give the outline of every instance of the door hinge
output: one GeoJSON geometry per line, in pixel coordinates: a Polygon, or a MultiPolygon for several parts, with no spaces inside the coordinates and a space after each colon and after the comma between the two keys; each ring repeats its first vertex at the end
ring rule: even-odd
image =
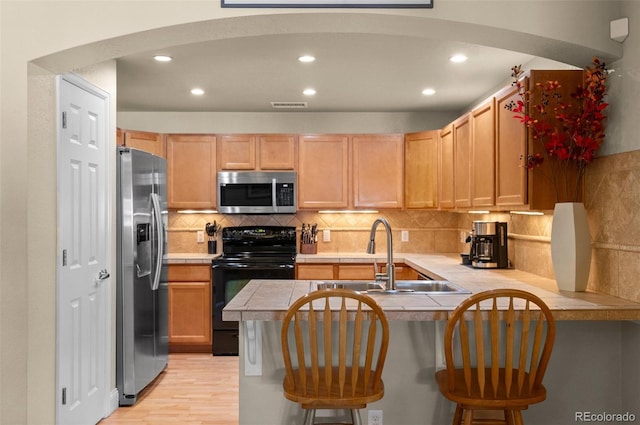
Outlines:
{"type": "Polygon", "coordinates": [[[66,405],[66,387],[64,388],[62,388],[62,405],[66,405]]]}
{"type": "Polygon", "coordinates": [[[67,128],[67,114],[65,110],[63,113],[62,111],[62,128],[65,129],[67,128]]]}
{"type": "Polygon", "coordinates": [[[67,265],[67,250],[65,249],[63,249],[62,254],[62,265],[63,267],[67,265]]]}

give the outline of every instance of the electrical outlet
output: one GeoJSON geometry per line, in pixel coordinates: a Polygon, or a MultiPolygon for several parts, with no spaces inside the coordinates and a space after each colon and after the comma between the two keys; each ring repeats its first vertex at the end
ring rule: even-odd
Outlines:
{"type": "Polygon", "coordinates": [[[401,241],[404,242],[408,242],[409,240],[409,231],[407,230],[402,230],[401,233],[401,241]]]}
{"type": "Polygon", "coordinates": [[[202,230],[198,231],[197,232],[197,243],[204,243],[204,231],[200,231],[202,230]]]}
{"type": "Polygon", "coordinates": [[[368,425],[383,425],[383,411],[381,410],[369,410],[368,413],[368,425]]]}
{"type": "Polygon", "coordinates": [[[323,232],[323,242],[329,242],[331,241],[330,230],[328,229],[324,229],[323,232]]]}

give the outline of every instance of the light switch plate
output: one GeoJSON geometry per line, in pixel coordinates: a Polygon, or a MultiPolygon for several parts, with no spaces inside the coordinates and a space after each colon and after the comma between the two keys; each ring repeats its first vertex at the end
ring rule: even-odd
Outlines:
{"type": "Polygon", "coordinates": [[[402,230],[401,233],[401,241],[404,242],[408,242],[409,240],[409,231],[407,230],[402,230]]]}
{"type": "Polygon", "coordinates": [[[330,242],[331,238],[330,234],[330,230],[328,229],[324,229],[323,232],[323,242],[330,242]]]}
{"type": "Polygon", "coordinates": [[[204,243],[204,231],[197,231],[197,243],[204,243]]]}

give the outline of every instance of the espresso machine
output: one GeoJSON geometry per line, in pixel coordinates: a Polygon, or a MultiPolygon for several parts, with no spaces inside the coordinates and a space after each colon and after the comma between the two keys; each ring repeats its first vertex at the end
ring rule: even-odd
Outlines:
{"type": "Polygon", "coordinates": [[[473,268],[508,268],[507,231],[507,222],[499,222],[473,221],[472,233],[470,238],[471,245],[469,259],[473,268]]]}

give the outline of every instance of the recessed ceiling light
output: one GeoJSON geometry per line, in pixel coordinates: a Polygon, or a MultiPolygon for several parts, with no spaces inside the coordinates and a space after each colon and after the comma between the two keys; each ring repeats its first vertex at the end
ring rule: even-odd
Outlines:
{"type": "Polygon", "coordinates": [[[191,94],[198,96],[200,96],[204,94],[205,93],[203,89],[199,88],[194,88],[191,90],[191,94]]]}
{"type": "Polygon", "coordinates": [[[154,59],[159,62],[168,62],[172,61],[173,58],[171,56],[163,55],[157,55],[153,57],[155,58],[154,59]]]}
{"type": "Polygon", "coordinates": [[[457,55],[452,56],[449,60],[454,63],[460,63],[464,62],[468,59],[465,55],[459,54],[455,54],[457,55]]]}
{"type": "Polygon", "coordinates": [[[303,94],[307,96],[311,96],[316,94],[316,90],[312,88],[308,88],[303,90],[303,94]]]}
{"type": "Polygon", "coordinates": [[[430,96],[435,94],[436,93],[435,89],[431,88],[427,88],[422,91],[422,93],[423,95],[430,96]]]}
{"type": "Polygon", "coordinates": [[[308,63],[313,62],[317,59],[313,56],[311,55],[303,55],[297,58],[301,62],[308,63]]]}

